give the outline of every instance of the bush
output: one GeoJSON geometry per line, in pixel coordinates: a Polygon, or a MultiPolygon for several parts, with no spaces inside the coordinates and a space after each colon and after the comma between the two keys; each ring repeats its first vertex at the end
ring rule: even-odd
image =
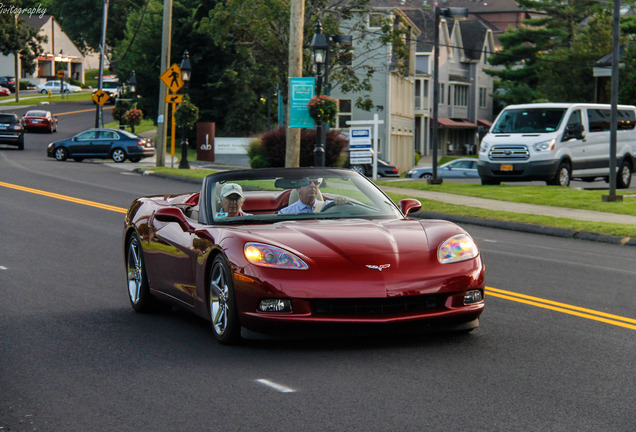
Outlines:
{"type": "MultiPolygon", "coordinates": [[[[260,156],[266,160],[271,167],[285,167],[286,145],[286,128],[280,128],[266,133],[261,138],[260,145],[261,149],[253,149],[251,144],[247,154],[251,159],[260,156]]],[[[327,134],[325,149],[325,166],[338,166],[341,161],[340,157],[347,144],[346,137],[337,131],[329,130],[327,134]]],[[[302,129],[301,133],[300,154],[300,166],[314,166],[314,149],[316,137],[316,133],[315,129],[302,129]]]]}
{"type": "Polygon", "coordinates": [[[127,111],[131,108],[131,104],[129,101],[123,100],[118,99],[115,104],[115,107],[113,108],[112,115],[113,119],[119,122],[119,124],[126,124],[124,117],[127,111]]]}

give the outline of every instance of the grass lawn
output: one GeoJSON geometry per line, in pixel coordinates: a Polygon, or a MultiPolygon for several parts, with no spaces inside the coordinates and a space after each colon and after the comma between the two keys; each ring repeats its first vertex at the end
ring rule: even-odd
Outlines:
{"type": "Polygon", "coordinates": [[[37,95],[20,93],[20,102],[16,103],[15,100],[15,94],[4,97],[0,97],[0,101],[13,100],[12,102],[3,102],[1,106],[13,106],[34,105],[38,105],[44,102],[56,102],[77,101],[90,100],[92,96],[92,91],[81,91],[83,92],[70,93],[62,95],[58,94],[53,94],[49,97],[48,95],[37,95]]]}

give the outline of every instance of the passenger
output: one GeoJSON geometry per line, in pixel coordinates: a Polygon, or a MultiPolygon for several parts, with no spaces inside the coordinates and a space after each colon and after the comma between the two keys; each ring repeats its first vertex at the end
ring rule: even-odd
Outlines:
{"type": "MultiPolygon", "coordinates": [[[[333,200],[321,201],[317,199],[319,192],[319,188],[322,182],[322,178],[318,178],[314,179],[305,179],[306,184],[297,188],[299,199],[295,202],[290,204],[286,207],[281,209],[277,214],[302,213],[320,212],[323,207],[335,201],[333,200]]],[[[346,197],[337,197],[334,204],[339,205],[347,202],[346,197]]]]}
{"type": "Polygon", "coordinates": [[[242,211],[242,206],[245,200],[241,186],[235,183],[227,183],[222,187],[220,195],[221,203],[221,210],[216,214],[216,218],[244,216],[250,216],[251,214],[242,211]]]}

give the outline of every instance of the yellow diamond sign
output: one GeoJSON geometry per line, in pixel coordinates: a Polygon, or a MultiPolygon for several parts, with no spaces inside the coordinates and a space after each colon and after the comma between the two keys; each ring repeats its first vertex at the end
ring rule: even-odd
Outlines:
{"type": "Polygon", "coordinates": [[[176,93],[180,89],[182,88],[184,84],[180,68],[177,64],[172,64],[160,77],[161,81],[169,88],[172,93],[176,93]]]}
{"type": "Polygon", "coordinates": [[[93,93],[92,98],[93,101],[97,104],[101,106],[103,106],[109,99],[109,94],[100,89],[93,93]]]}

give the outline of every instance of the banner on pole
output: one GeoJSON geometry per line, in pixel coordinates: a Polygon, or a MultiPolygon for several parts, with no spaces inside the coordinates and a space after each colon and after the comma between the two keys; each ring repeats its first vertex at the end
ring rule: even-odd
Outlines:
{"type": "Polygon", "coordinates": [[[312,77],[292,77],[290,80],[290,98],[289,96],[290,121],[289,128],[314,128],[314,120],[309,116],[308,103],[315,93],[315,79],[312,77]]]}

